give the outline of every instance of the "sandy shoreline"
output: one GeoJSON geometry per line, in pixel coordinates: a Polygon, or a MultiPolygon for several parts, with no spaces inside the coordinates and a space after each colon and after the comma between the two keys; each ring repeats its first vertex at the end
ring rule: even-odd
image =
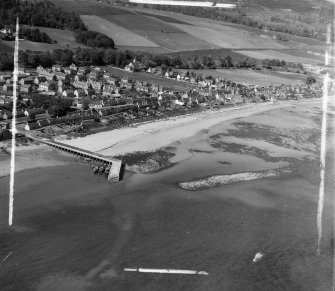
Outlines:
{"type": "MultiPolygon", "coordinates": [[[[221,122],[245,117],[275,109],[285,108],[293,106],[298,102],[283,102],[275,104],[271,103],[254,104],[238,107],[219,110],[208,111],[150,122],[135,124],[129,127],[90,135],[85,137],[62,141],[60,142],[81,148],[104,155],[109,156],[125,155],[131,153],[136,154],[139,152],[152,152],[169,145],[174,142],[179,141],[194,135],[203,129],[207,129],[221,122]]],[[[53,149],[45,145],[30,144],[17,146],[16,159],[16,172],[36,168],[66,165],[74,161],[76,158],[70,155],[53,149]]],[[[10,169],[10,141],[0,142],[0,148],[4,147],[8,150],[1,149],[0,154],[0,178],[9,175],[10,169]]],[[[320,102],[320,99],[316,100],[307,100],[302,102],[320,102]]]]}
{"type": "MultiPolygon", "coordinates": [[[[126,154],[134,152],[142,151],[146,152],[155,150],[175,142],[191,136],[195,134],[203,129],[207,129],[212,126],[224,121],[245,117],[274,109],[289,107],[298,103],[290,102],[249,104],[242,107],[234,107],[226,109],[207,111],[190,115],[175,117],[157,121],[138,124],[133,125],[129,127],[94,134],[84,137],[70,140],[60,141],[66,144],[101,154],[107,156],[113,156],[126,154]]],[[[316,100],[313,102],[320,102],[320,100],[316,100]]]]}

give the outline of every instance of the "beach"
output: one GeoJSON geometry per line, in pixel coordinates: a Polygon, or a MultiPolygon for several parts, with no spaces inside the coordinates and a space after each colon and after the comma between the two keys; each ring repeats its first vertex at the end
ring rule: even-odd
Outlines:
{"type": "MultiPolygon", "coordinates": [[[[326,167],[326,186],[321,247],[321,254],[317,256],[317,229],[316,224],[320,168],[319,161],[321,117],[321,101],[285,104],[253,114],[240,115],[221,121],[224,116],[216,116],[207,120],[179,124],[183,130],[197,122],[195,133],[175,140],[178,135],[133,151],[134,157],[142,150],[152,149],[155,156],[162,154],[158,150],[170,153],[164,157],[170,166],[148,173],[126,173],[119,183],[108,183],[103,175],[94,175],[86,161],[74,158],[65,164],[16,172],[14,208],[14,227],[7,227],[9,176],[0,178],[1,198],[0,242],[2,258],[13,252],[2,264],[0,271],[0,290],[55,290],[59,291],[138,290],[190,290],[194,291],[249,290],[330,290],[332,285],[333,244],[334,128],[334,108],[330,107],[326,167]],[[124,273],[123,268],[151,268],[199,270],[208,272],[209,276],[158,274],[124,273]],[[196,191],[190,191],[179,186],[189,182],[198,185],[196,191]],[[254,264],[253,259],[258,251],[264,255],[254,264]]],[[[144,137],[161,137],[165,129],[145,133],[144,137]]],[[[151,154],[147,154],[142,161],[156,158],[151,154]]],[[[139,136],[140,144],[144,144],[143,132],[139,136]]],[[[128,149],[117,153],[132,151],[130,144],[128,149]]]]}
{"type": "Polygon", "coordinates": [[[258,104],[251,104],[239,107],[234,107],[226,109],[216,110],[210,110],[189,115],[170,118],[151,122],[135,124],[126,128],[117,129],[110,131],[90,135],[80,138],[75,138],[71,140],[62,140],[63,143],[101,154],[107,156],[114,156],[141,151],[152,151],[170,144],[174,142],[191,136],[203,129],[206,129],[218,123],[237,118],[240,118],[277,108],[282,108],[290,106],[289,103],[284,102],[279,104],[268,103],[258,104]]]}

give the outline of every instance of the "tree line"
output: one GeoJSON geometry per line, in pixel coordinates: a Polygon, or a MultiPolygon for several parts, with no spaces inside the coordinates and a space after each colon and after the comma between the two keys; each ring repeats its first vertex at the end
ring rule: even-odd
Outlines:
{"type": "MultiPolygon", "coordinates": [[[[261,60],[245,57],[238,59],[233,59],[228,55],[222,55],[215,58],[208,56],[198,57],[200,56],[192,56],[161,54],[153,54],[145,52],[133,52],[127,50],[123,51],[115,49],[101,49],[79,48],[74,51],[69,49],[56,49],[52,51],[39,52],[33,51],[20,51],[19,56],[19,66],[35,68],[40,65],[44,67],[50,67],[55,64],[66,66],[75,63],[80,66],[88,66],[92,65],[99,66],[110,65],[122,68],[124,67],[135,59],[147,68],[161,67],[164,68],[171,67],[177,69],[204,69],[227,68],[245,68],[256,69],[277,67],[303,69],[302,65],[298,63],[292,63],[276,59],[269,59],[261,60]]],[[[0,53],[0,70],[13,70],[13,53],[0,53]]],[[[141,68],[135,64],[135,71],[141,68]]]]}

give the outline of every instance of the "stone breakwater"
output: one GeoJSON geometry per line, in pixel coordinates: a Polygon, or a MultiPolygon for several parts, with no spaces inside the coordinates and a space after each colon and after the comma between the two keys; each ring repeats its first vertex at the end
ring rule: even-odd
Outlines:
{"type": "Polygon", "coordinates": [[[293,173],[293,169],[289,168],[282,168],[280,169],[275,169],[263,171],[255,172],[246,172],[228,175],[218,175],[212,176],[207,178],[194,181],[184,182],[179,183],[180,187],[186,190],[193,191],[197,191],[221,185],[226,185],[239,182],[271,177],[281,177],[289,175],[293,173]]]}

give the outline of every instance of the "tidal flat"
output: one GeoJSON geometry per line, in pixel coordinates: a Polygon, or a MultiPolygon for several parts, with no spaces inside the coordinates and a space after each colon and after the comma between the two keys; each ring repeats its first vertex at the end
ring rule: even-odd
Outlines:
{"type": "MultiPolygon", "coordinates": [[[[240,118],[223,121],[169,145],[167,159],[170,166],[152,173],[136,173],[126,172],[122,181],[115,184],[107,183],[105,177],[92,174],[90,167],[85,161],[23,171],[16,173],[14,209],[14,228],[7,227],[9,177],[0,177],[1,199],[0,250],[2,259],[12,251],[11,255],[0,265],[0,290],[200,290],[329,290],[332,284],[333,248],[333,197],[334,175],[333,128],[329,126],[326,172],[326,187],[321,254],[316,255],[317,241],[316,215],[318,201],[320,132],[321,102],[310,102],[272,110],[240,118]],[[239,173],[281,169],[294,166],[294,173],[280,177],[272,177],[217,186],[197,191],[186,191],[177,185],[182,182],[199,180],[216,175],[230,175],[239,173]],[[161,268],[201,270],[208,272],[209,276],[127,273],[122,268],[161,268]],[[256,263],[251,262],[258,251],[265,255],[256,263]]],[[[329,124],[333,124],[333,115],[329,115],[329,124]]]]}

